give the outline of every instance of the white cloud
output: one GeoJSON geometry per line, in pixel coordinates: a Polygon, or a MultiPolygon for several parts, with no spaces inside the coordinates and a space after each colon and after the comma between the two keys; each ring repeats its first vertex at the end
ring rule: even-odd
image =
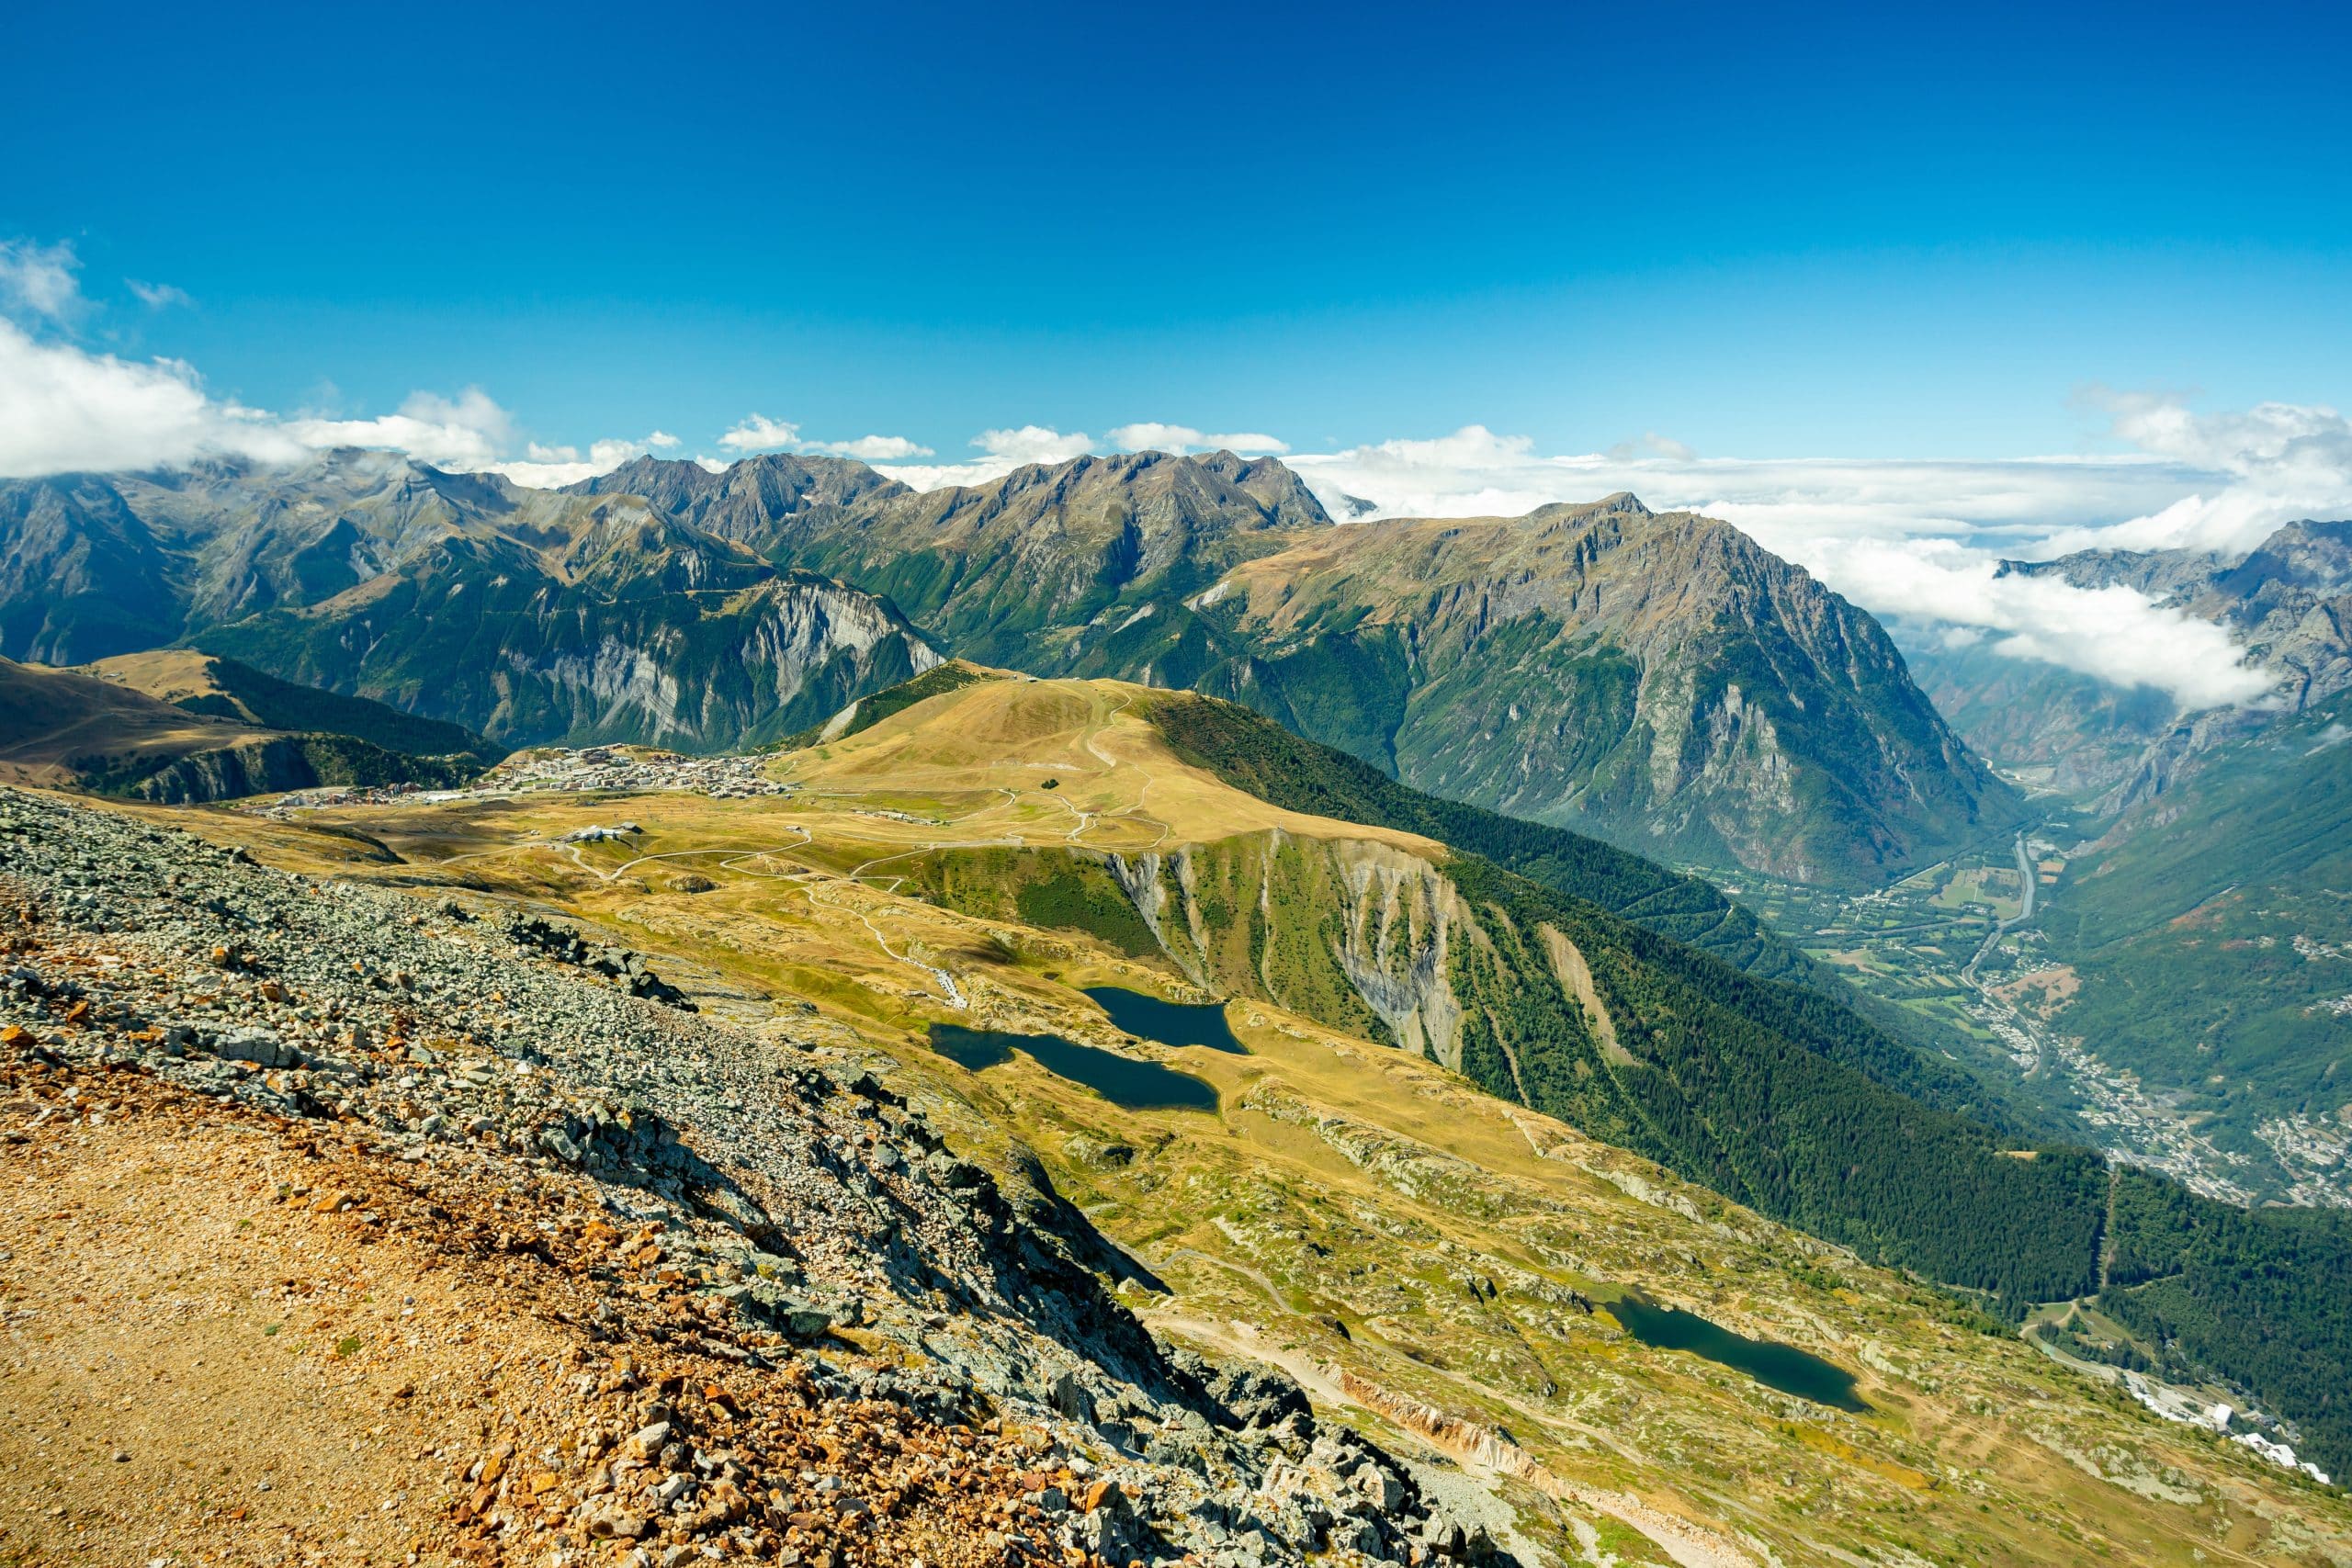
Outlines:
{"type": "Polygon", "coordinates": [[[2122,686],[2149,685],[2168,692],[2188,710],[2257,700],[2276,684],[2276,676],[2248,660],[2222,627],[2120,585],[2088,590],[2049,575],[2000,574],[1996,560],[1953,539],[1894,539],[1825,536],[1797,542],[1791,554],[1834,589],[1878,615],[1928,624],[1948,647],[1989,638],[1991,651],[2068,668],[2122,686]]]}
{"type": "Polygon", "coordinates": [[[918,491],[986,485],[1030,464],[1058,464],[1091,453],[1093,438],[1083,433],[1063,434],[1053,428],[1031,424],[1013,428],[990,428],[973,438],[969,445],[981,450],[983,456],[965,462],[943,464],[890,463],[879,470],[918,491]]]}
{"type": "Polygon", "coordinates": [[[1996,577],[1998,558],[2045,558],[2073,548],[2187,544],[2241,551],[2291,517],[2352,513],[2352,428],[2332,410],[2266,405],[2242,414],[2199,417],[2169,400],[2106,397],[2115,436],[2139,449],[2128,455],[1981,460],[1736,459],[1699,457],[1685,445],[1653,432],[1595,455],[1543,456],[1529,439],[1473,424],[1437,438],[1399,440],[1286,459],[1337,516],[1351,515],[1344,497],[1372,501],[1367,517],[1520,515],[1542,504],[1633,491],[1657,510],[1691,510],[1727,520],[1873,613],[1928,624],[1929,636],[1973,633],[2004,654],[2057,664],[2123,684],[2154,684],[2191,709],[2255,699],[2273,683],[2267,672],[2246,666],[2222,629],[2122,589],[2086,591],[2052,578],[1996,577]]]}
{"type": "Polygon", "coordinates": [[[1284,454],[1290,450],[1287,444],[1271,435],[1256,433],[1205,433],[1193,427],[1144,421],[1114,428],[1108,433],[1111,442],[1125,452],[1154,450],[1181,454],[1196,450],[1227,450],[1239,455],[1284,454]]]}
{"type": "Polygon", "coordinates": [[[126,278],[124,283],[135,296],[152,310],[159,310],[173,306],[192,306],[194,302],[187,292],[173,285],[150,283],[126,278]]]}
{"type": "Polygon", "coordinates": [[[514,445],[514,418],[479,388],[469,388],[453,399],[428,392],[413,392],[394,413],[368,419],[295,418],[283,422],[283,429],[304,446],[314,448],[343,446],[384,447],[401,450],[426,464],[456,471],[478,471],[492,468],[514,445]]]}
{"type": "Polygon", "coordinates": [[[875,462],[933,456],[933,449],[921,445],[905,436],[870,434],[846,441],[803,443],[803,450],[875,462]]]}
{"type": "Polygon", "coordinates": [[[756,412],[749,415],[718,439],[722,447],[744,453],[786,447],[797,445],[800,427],[796,423],[773,420],[756,412]]]}
{"type": "Polygon", "coordinates": [[[84,304],[76,276],[79,262],[69,242],[45,246],[25,240],[0,240],[0,313],[63,321],[79,313],[84,304]]]}
{"type": "Polygon", "coordinates": [[[1698,455],[1690,446],[1653,431],[1645,431],[1642,435],[1632,440],[1619,443],[1609,448],[1607,455],[1612,458],[1623,460],[1648,457],[1663,457],[1685,462],[1694,460],[1698,455]]]}
{"type": "Polygon", "coordinates": [[[679,446],[678,438],[658,429],[640,439],[605,438],[592,443],[584,459],[577,447],[568,445],[549,446],[534,442],[526,445],[525,459],[493,462],[482,466],[530,489],[553,489],[607,474],[631,459],[655,449],[679,446]]]}
{"type": "Polygon", "coordinates": [[[969,445],[981,449],[990,458],[1015,464],[1056,464],[1087,455],[1092,448],[1092,439],[1084,433],[1062,434],[1052,428],[1031,424],[1011,429],[996,428],[982,431],[969,445]]]}
{"type": "Polygon", "coordinates": [[[272,461],[291,461],[303,455],[304,446],[263,413],[208,397],[190,366],[167,359],[141,363],[86,352],[72,344],[37,341],[14,322],[0,318],[0,476],[28,477],[83,470],[141,469],[180,464],[206,453],[241,454],[272,461]]]}
{"type": "Polygon", "coordinates": [[[209,456],[239,456],[274,463],[292,463],[317,450],[344,446],[398,449],[424,463],[458,471],[496,471],[522,484],[547,487],[601,474],[649,448],[677,446],[677,437],[658,429],[640,440],[605,439],[592,443],[584,459],[576,446],[526,444],[524,458],[510,458],[517,433],[512,414],[478,388],[452,396],[414,392],[391,414],[362,419],[311,414],[284,418],[209,394],[192,366],[172,358],[136,361],[90,350],[71,340],[67,328],[85,310],[70,246],[0,241],[0,476],[23,478],[76,471],[136,470],[177,466],[209,456]],[[12,314],[51,330],[40,337],[12,314]]]}
{"type": "Polygon", "coordinates": [[[2110,528],[2067,531],[2049,542],[2054,551],[2098,546],[2142,549],[2181,547],[2234,554],[2250,549],[2284,522],[2313,517],[2337,518],[2352,512],[2352,423],[2333,408],[2267,402],[2240,412],[2199,415],[2176,397],[2096,391],[2091,400],[2111,415],[2113,434],[2134,446],[2203,471],[2214,483],[2154,512],[2110,528]]]}

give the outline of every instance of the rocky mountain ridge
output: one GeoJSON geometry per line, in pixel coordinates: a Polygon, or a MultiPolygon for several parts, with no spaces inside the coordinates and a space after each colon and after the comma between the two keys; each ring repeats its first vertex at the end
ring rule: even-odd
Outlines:
{"type": "Polygon", "coordinates": [[[889,604],[826,579],[775,568],[725,537],[673,519],[632,496],[574,496],[521,489],[494,475],[452,475],[385,453],[338,451],[288,470],[223,461],[173,473],[0,483],[0,541],[11,546],[9,576],[0,579],[0,651],[67,663],[190,641],[299,683],[371,697],[508,742],[552,739],[635,741],[705,749],[786,734],[861,694],[927,669],[938,656],[889,604]]]}
{"type": "MultiPolygon", "coordinates": [[[[1598,833],[1644,852],[1813,880],[1870,882],[2011,820],[2017,801],[1943,725],[1874,621],[1725,525],[1684,514],[1656,515],[1632,497],[1544,508],[1525,518],[1334,525],[1297,479],[1275,461],[1145,454],[1023,468],[992,485],[918,494],[875,491],[855,510],[794,510],[746,543],[885,595],[961,655],[1045,674],[1105,675],[1230,696],[1434,792],[1598,833]]],[[[632,479],[664,492],[704,483],[649,461],[632,479]]]]}
{"type": "Polygon", "coordinates": [[[1105,675],[1233,696],[1425,788],[1605,836],[1645,852],[1809,880],[1867,886],[2008,823],[2017,802],[1938,719],[1874,621],[1721,522],[1650,512],[1628,496],[1509,518],[1336,525],[1295,475],[1275,459],[1139,453],[1024,467],[985,485],[918,492],[850,459],[768,454],[717,471],[645,457],[562,492],[524,491],[493,475],[450,475],[386,454],[338,451],[288,470],[218,462],[167,475],[83,476],[1,485],[0,654],[67,661],[185,641],[304,683],[375,697],[514,743],[624,740],[704,750],[776,739],[950,653],[1042,674],[1105,675]]]}

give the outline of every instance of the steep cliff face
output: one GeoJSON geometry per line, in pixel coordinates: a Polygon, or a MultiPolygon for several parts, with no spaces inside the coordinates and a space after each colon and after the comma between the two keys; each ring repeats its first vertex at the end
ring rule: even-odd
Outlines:
{"type": "Polygon", "coordinates": [[[1939,719],[1876,622],[1724,524],[1689,514],[1655,515],[1627,495],[1592,505],[1548,507],[1523,518],[1357,525],[1238,568],[1193,603],[1236,653],[1192,680],[1385,767],[1416,787],[1521,817],[1577,828],[1645,852],[1819,882],[1875,881],[2015,818],[2019,803],[1939,719]]]}
{"type": "Polygon", "coordinates": [[[409,710],[464,724],[501,741],[636,742],[695,750],[763,742],[820,721],[859,695],[921,673],[939,661],[935,650],[885,604],[820,578],[771,573],[744,583],[610,598],[594,582],[565,583],[516,570],[512,562],[456,553],[310,614],[259,616],[200,634],[203,646],[299,679],[380,698],[409,710]]]}
{"type": "MultiPolygon", "coordinates": [[[[740,545],[627,492],[569,494],[523,490],[494,475],[450,475],[390,454],[345,450],[286,469],[220,461],[164,474],[0,484],[0,641],[46,658],[97,658],[182,640],[311,687],[375,698],[509,742],[629,740],[707,750],[775,739],[937,662],[933,648],[887,604],[834,581],[775,568],[740,545]]],[[[694,464],[639,469],[681,509],[732,527],[718,501],[788,512],[899,490],[861,465],[762,459],[702,490],[679,470],[716,479],[694,464]]]]}
{"type": "Polygon", "coordinates": [[[1451,1066],[1459,1066],[1460,1007],[1450,987],[1447,953],[1464,915],[1445,876],[1429,861],[1374,840],[1303,839],[1276,830],[1129,859],[1109,855],[1114,873],[1168,954],[1198,983],[1215,990],[1258,996],[1314,1016],[1334,1019],[1451,1066]]]}

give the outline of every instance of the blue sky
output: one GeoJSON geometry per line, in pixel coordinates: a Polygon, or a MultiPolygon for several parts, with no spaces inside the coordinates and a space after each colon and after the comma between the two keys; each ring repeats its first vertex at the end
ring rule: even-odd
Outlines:
{"type": "Polygon", "coordinates": [[[889,432],[958,457],[979,429],[1032,423],[1095,433],[1135,420],[1272,434],[1302,451],[1439,434],[1473,423],[1577,453],[1656,432],[1709,455],[1995,457],[2101,446],[2108,421],[2076,396],[2087,385],[2191,393],[2214,407],[2340,402],[2352,356],[2352,151],[2340,106],[2347,24],[2329,7],[2005,7],[1003,6],[107,8],[18,2],[11,111],[0,128],[0,237],[72,245],[91,307],[76,328],[92,349],[188,360],[215,395],[270,409],[382,414],[419,389],[483,389],[536,440],[575,444],[658,427],[701,449],[752,410],[828,440],[889,432]],[[191,303],[150,310],[126,292],[127,278],[182,289],[191,303]]]}
{"type": "Polygon", "coordinates": [[[0,477],[158,467],[220,451],[281,462],[354,444],[544,487],[606,470],[639,450],[718,461],[779,446],[860,455],[923,489],[1097,450],[1226,446],[1282,454],[1340,515],[1508,514],[1620,490],[1726,518],[1898,626],[2172,691],[2186,708],[2248,699],[2270,686],[2217,628],[2121,590],[2097,595],[1997,571],[1997,560],[2101,544],[2245,550],[2286,519],[2352,514],[2352,137],[2341,107],[2352,28],[2341,7],[1393,6],[648,7],[104,7],[15,0],[0,177],[0,477]]]}

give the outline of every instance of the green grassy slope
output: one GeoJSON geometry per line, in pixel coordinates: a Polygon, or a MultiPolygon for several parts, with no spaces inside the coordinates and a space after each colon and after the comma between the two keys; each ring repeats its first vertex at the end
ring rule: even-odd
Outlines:
{"type": "MultiPolygon", "coordinates": [[[[921,675],[856,699],[855,715],[831,739],[842,739],[862,732],[915,704],[983,680],[1001,678],[996,673],[956,659],[939,664],[921,675]]],[[[775,743],[774,750],[789,750],[818,743],[827,726],[822,724],[804,728],[775,743]]]]}
{"type": "Polygon", "coordinates": [[[351,737],[383,750],[421,757],[467,754],[494,762],[505,750],[462,726],[407,713],[385,704],[283,681],[231,659],[211,660],[209,673],[224,694],[182,698],[175,705],[194,712],[238,718],[238,704],[267,728],[351,737]]]}

